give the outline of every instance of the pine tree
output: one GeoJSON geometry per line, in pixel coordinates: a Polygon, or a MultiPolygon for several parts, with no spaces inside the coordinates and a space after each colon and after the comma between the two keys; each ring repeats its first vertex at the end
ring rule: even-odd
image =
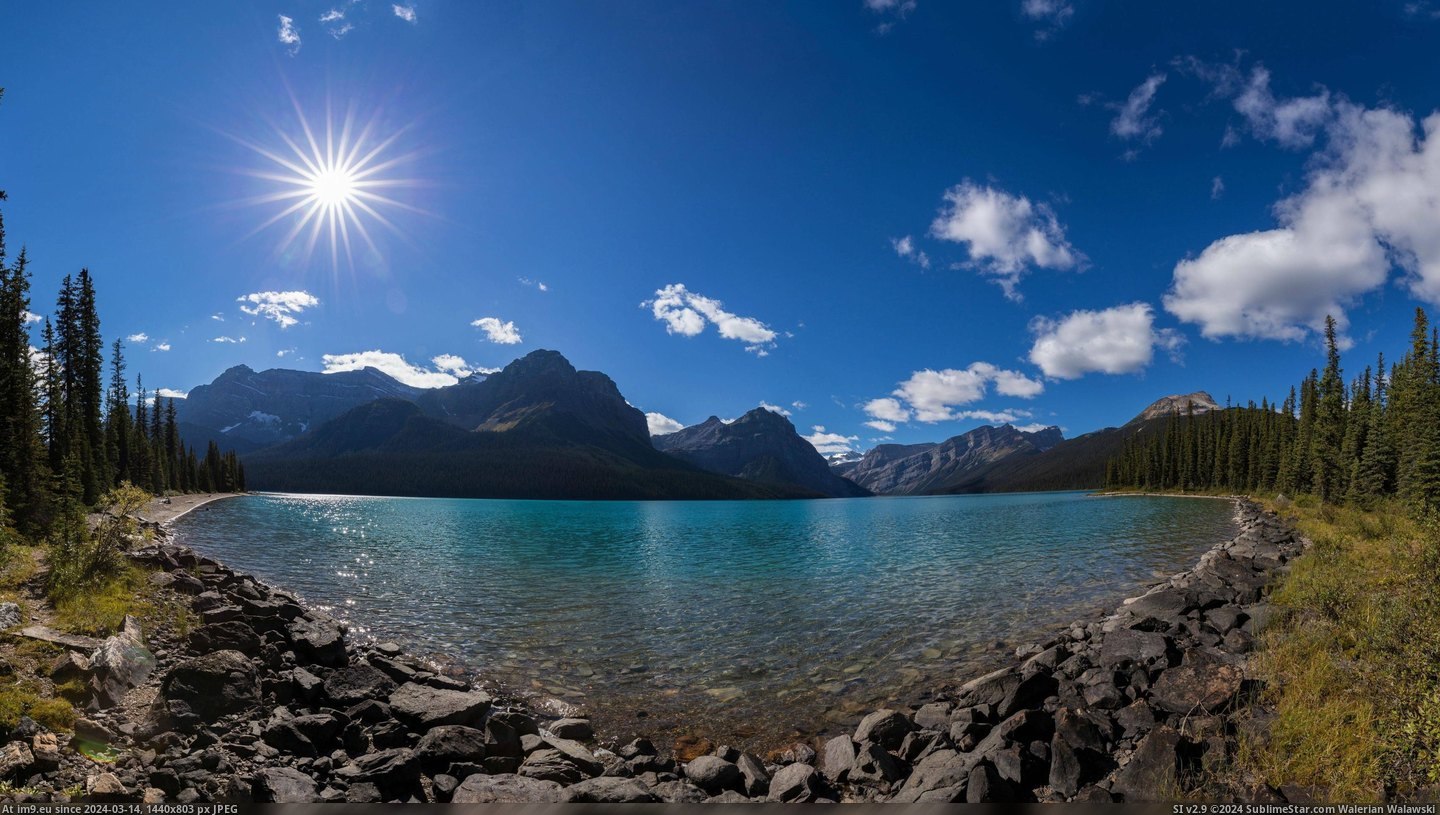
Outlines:
{"type": "Polygon", "coordinates": [[[1316,384],[1312,442],[1313,490],[1323,501],[1332,502],[1343,496],[1343,479],[1345,471],[1341,463],[1341,450],[1345,432],[1345,391],[1340,364],[1336,327],[1333,316],[1326,315],[1324,331],[1327,361],[1323,374],[1316,384]]]}

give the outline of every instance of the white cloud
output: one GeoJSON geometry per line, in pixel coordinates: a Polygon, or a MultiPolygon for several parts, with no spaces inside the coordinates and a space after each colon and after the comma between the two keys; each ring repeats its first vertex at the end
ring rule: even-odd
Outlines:
{"type": "Polygon", "coordinates": [[[1067,242],[1063,228],[1049,207],[992,187],[978,185],[967,180],[945,192],[945,203],[931,226],[930,234],[936,238],[964,244],[970,256],[970,263],[999,284],[1010,299],[1018,299],[1016,288],[1022,276],[1032,267],[1064,270],[1077,268],[1085,258],[1067,242]]]}
{"type": "Polygon", "coordinates": [[[523,340],[514,322],[502,322],[499,318],[491,317],[482,317],[471,322],[471,326],[479,328],[485,333],[489,342],[508,345],[518,344],[523,340]]]}
{"type": "Polygon", "coordinates": [[[1261,65],[1253,69],[1249,82],[1234,102],[1235,109],[1245,117],[1253,132],[1258,138],[1272,140],[1288,148],[1304,148],[1310,146],[1334,113],[1329,92],[1321,87],[1314,96],[1292,98],[1283,100],[1276,98],[1270,88],[1270,72],[1261,65]]]}
{"type": "Polygon", "coordinates": [[[345,19],[345,12],[342,10],[333,8],[319,17],[319,22],[325,23],[338,21],[345,19]]]}
{"type": "Polygon", "coordinates": [[[549,287],[545,283],[537,280],[533,280],[527,277],[521,277],[517,280],[523,285],[533,287],[542,292],[549,292],[549,287]]]}
{"type": "Polygon", "coordinates": [[[649,433],[652,437],[674,433],[684,428],[683,424],[669,417],[657,412],[649,412],[645,414],[649,433]]]}
{"type": "Polygon", "coordinates": [[[771,404],[764,401],[761,401],[758,406],[766,410],[779,415],[787,417],[792,415],[791,411],[781,406],[771,404]]]}
{"type": "Polygon", "coordinates": [[[156,393],[157,397],[171,399],[184,399],[188,397],[188,392],[167,388],[160,388],[156,393]]]}
{"type": "Polygon", "coordinates": [[[825,427],[820,425],[814,425],[812,434],[803,437],[823,455],[852,451],[855,443],[859,441],[858,436],[847,436],[835,433],[827,432],[825,427]]]}
{"type": "Polygon", "coordinates": [[[722,302],[690,291],[683,284],[675,283],[656,291],[654,299],[644,302],[640,306],[650,308],[656,320],[665,323],[668,333],[691,337],[700,334],[708,324],[713,324],[721,337],[746,343],[746,350],[763,357],[774,347],[778,333],[757,319],[737,315],[725,310],[722,302]]]}
{"type": "Polygon", "coordinates": [[[976,362],[964,369],[924,370],[916,371],[893,392],[893,397],[873,400],[865,405],[865,410],[872,418],[894,423],[912,419],[927,423],[966,418],[965,412],[956,412],[956,407],[976,402],[985,396],[991,383],[998,394],[1030,399],[1043,392],[1044,384],[1014,371],[1005,370],[984,362],[976,362]]]}
{"type": "Polygon", "coordinates": [[[1138,302],[1096,311],[1077,310],[1059,320],[1037,317],[1031,324],[1031,331],[1037,335],[1028,357],[1048,376],[1059,379],[1077,379],[1088,373],[1126,374],[1142,370],[1151,363],[1156,346],[1175,351],[1183,338],[1171,329],[1155,329],[1153,309],[1149,304],[1138,302]]]}
{"type": "Polygon", "coordinates": [[[1024,16],[1034,21],[1042,23],[1044,27],[1036,31],[1035,36],[1038,40],[1046,40],[1069,22],[1074,13],[1074,7],[1070,0],[1021,0],[1021,11],[1024,16]]]}
{"type": "Polygon", "coordinates": [[[168,342],[160,342],[152,347],[152,351],[165,352],[172,350],[172,345],[168,342]]]}
{"type": "Polygon", "coordinates": [[[1399,266],[1412,296],[1432,304],[1440,304],[1440,183],[1440,113],[1433,113],[1418,124],[1406,113],[1387,108],[1367,109],[1342,100],[1336,103],[1325,132],[1326,146],[1312,161],[1305,188],[1275,205],[1277,228],[1221,237],[1196,256],[1179,262],[1164,306],[1180,319],[1200,325],[1203,336],[1299,340],[1322,330],[1326,314],[1334,316],[1342,333],[1349,327],[1345,311],[1365,294],[1385,285],[1392,266],[1399,266]]]}
{"type": "Polygon", "coordinates": [[[864,425],[885,433],[890,433],[896,431],[897,425],[891,422],[877,419],[864,422],[864,425]]]}
{"type": "Polygon", "coordinates": [[[924,269],[930,269],[931,261],[927,253],[918,249],[915,245],[912,236],[907,235],[901,238],[891,238],[892,247],[898,256],[909,260],[924,269]]]}
{"type": "Polygon", "coordinates": [[[1217,200],[1223,196],[1225,189],[1225,184],[1221,177],[1217,176],[1212,179],[1211,188],[1211,200],[1217,200]]]}
{"type": "Polygon", "coordinates": [[[229,344],[237,344],[247,342],[246,337],[235,338],[227,336],[218,336],[209,341],[216,343],[229,344]]]}
{"type": "Polygon", "coordinates": [[[1150,76],[1138,86],[1132,90],[1124,103],[1112,107],[1118,112],[1111,124],[1111,133],[1123,139],[1138,139],[1148,142],[1158,137],[1162,130],[1155,116],[1150,115],[1150,107],[1159,88],[1167,79],[1165,73],[1158,73],[1150,76]]]}
{"type": "Polygon", "coordinates": [[[327,374],[359,370],[369,367],[375,368],[407,385],[418,388],[437,388],[457,384],[458,378],[451,373],[441,370],[433,370],[408,363],[401,354],[376,350],[345,354],[326,354],[322,356],[323,372],[327,374]]]}
{"type": "Polygon", "coordinates": [[[225,320],[223,313],[216,313],[211,315],[211,319],[217,321],[224,322],[225,320]]]}
{"type": "Polygon", "coordinates": [[[142,343],[149,340],[149,335],[143,332],[139,332],[127,336],[125,341],[135,343],[142,343]]]}
{"type": "Polygon", "coordinates": [[[415,23],[417,18],[416,12],[413,6],[406,6],[398,4],[392,4],[392,10],[395,16],[409,23],[415,23]]]}
{"type": "Polygon", "coordinates": [[[275,321],[283,329],[295,325],[298,321],[294,315],[298,315],[308,309],[319,305],[319,300],[313,295],[304,291],[267,291],[248,294],[237,298],[241,311],[248,315],[261,317],[275,321]]]}
{"type": "Polygon", "coordinates": [[[1048,429],[1052,425],[1047,425],[1039,422],[1022,425],[1015,425],[1016,429],[1025,433],[1033,433],[1048,429]]]}
{"type": "Polygon", "coordinates": [[[288,349],[281,349],[276,352],[276,358],[283,358],[287,356],[295,353],[297,349],[290,348],[288,349]]]}
{"type": "Polygon", "coordinates": [[[346,21],[346,14],[344,10],[337,8],[333,8],[319,17],[319,21],[326,29],[329,34],[337,40],[341,39],[347,34],[354,29],[354,25],[346,21]]]}
{"type": "Polygon", "coordinates": [[[41,322],[43,318],[37,314],[27,310],[22,312],[22,319],[25,324],[41,322]]]}
{"type": "Polygon", "coordinates": [[[883,15],[888,18],[876,27],[876,32],[880,34],[888,33],[896,23],[905,19],[917,6],[916,0],[864,0],[864,5],[869,11],[883,15]]]}
{"type": "Polygon", "coordinates": [[[448,354],[442,354],[432,358],[432,364],[436,370],[450,373],[459,378],[464,378],[474,374],[480,374],[486,376],[496,373],[501,369],[476,366],[472,365],[458,355],[448,354]]]}
{"type": "MultiPolygon", "coordinates": [[[[899,400],[889,397],[884,397],[871,400],[865,404],[862,408],[866,414],[877,420],[881,420],[887,423],[900,422],[908,422],[912,416],[910,410],[904,407],[899,400]]],[[[891,429],[883,432],[893,432],[893,425],[891,429]]]]}
{"type": "Polygon", "coordinates": [[[795,400],[791,405],[794,409],[798,411],[802,411],[809,407],[808,403],[799,400],[795,400]]]}
{"type": "Polygon", "coordinates": [[[283,15],[278,15],[279,27],[277,32],[278,40],[281,44],[285,45],[289,54],[294,55],[300,50],[302,43],[298,30],[294,25],[293,18],[283,15]]]}

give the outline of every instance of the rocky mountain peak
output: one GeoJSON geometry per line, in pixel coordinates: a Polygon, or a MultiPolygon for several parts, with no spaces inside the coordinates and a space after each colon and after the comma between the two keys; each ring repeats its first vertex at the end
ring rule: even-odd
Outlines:
{"type": "Polygon", "coordinates": [[[1130,422],[1132,424],[1172,415],[1185,415],[1192,410],[1197,414],[1219,409],[1219,405],[1210,394],[1203,390],[1190,393],[1165,396],[1155,401],[1130,422]]]}

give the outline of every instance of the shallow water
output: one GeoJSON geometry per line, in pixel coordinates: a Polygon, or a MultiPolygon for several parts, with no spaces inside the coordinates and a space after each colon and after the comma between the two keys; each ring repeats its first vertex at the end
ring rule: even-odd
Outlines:
{"type": "Polygon", "coordinates": [[[1109,608],[1159,578],[1187,568],[1208,548],[1234,533],[1230,502],[1153,497],[1095,498],[1079,492],[768,502],[572,502],[265,495],[219,501],[176,521],[178,540],[351,621],[353,634],[401,641],[411,653],[434,655],[466,667],[488,686],[526,695],[552,710],[584,709],[608,735],[697,733],[735,744],[763,747],[845,725],[881,703],[906,701],[1007,659],[1009,649],[1076,619],[1109,608]]]}

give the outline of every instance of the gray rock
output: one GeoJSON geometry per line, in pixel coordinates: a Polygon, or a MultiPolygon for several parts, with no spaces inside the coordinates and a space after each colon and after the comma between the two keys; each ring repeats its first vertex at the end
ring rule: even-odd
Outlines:
{"type": "Polygon", "coordinates": [[[921,706],[914,715],[914,722],[920,729],[943,731],[949,729],[950,717],[954,704],[947,702],[936,702],[921,706]]]}
{"type": "Polygon", "coordinates": [[[976,759],[949,749],[942,749],[935,752],[918,762],[893,800],[899,803],[912,803],[929,802],[940,803],[962,801],[970,772],[976,759]]]}
{"type": "Polygon", "coordinates": [[[260,636],[246,623],[237,620],[202,625],[191,633],[189,640],[191,650],[201,654],[221,650],[236,650],[248,655],[256,655],[262,646],[260,636]]]}
{"type": "Polygon", "coordinates": [[[122,632],[106,639],[89,657],[91,669],[91,686],[101,707],[108,707],[118,704],[128,691],[144,683],[152,674],[157,664],[154,655],[145,647],[138,623],[127,615],[122,632]]]}
{"type": "Polygon", "coordinates": [[[420,766],[413,750],[402,748],[391,748],[359,757],[349,764],[335,771],[335,775],[351,783],[373,783],[387,798],[396,795],[408,795],[419,785],[421,774],[420,766]]]}
{"type": "Polygon", "coordinates": [[[820,752],[819,763],[819,768],[823,775],[829,780],[836,783],[844,781],[854,766],[856,754],[856,747],[849,735],[840,735],[826,742],[820,752]]]}
{"type": "Polygon", "coordinates": [[[1134,664],[1143,665],[1150,665],[1165,657],[1169,644],[1167,638],[1162,634],[1131,629],[1117,629],[1106,634],[1102,643],[1099,661],[1101,665],[1112,668],[1134,664]]]}
{"type": "Polygon", "coordinates": [[[0,779],[21,777],[28,772],[35,762],[35,758],[30,748],[22,742],[15,741],[6,744],[0,748],[0,779]]]}
{"type": "Polygon", "coordinates": [[[562,799],[562,788],[559,783],[512,774],[489,775],[485,774],[475,774],[465,778],[453,794],[451,801],[458,804],[497,803],[560,803],[562,799]]]}
{"type": "Polygon", "coordinates": [[[287,767],[268,767],[257,773],[252,783],[252,794],[256,802],[277,803],[310,803],[320,801],[316,782],[309,776],[295,769],[287,767]]]}
{"type": "Polygon", "coordinates": [[[685,776],[697,786],[712,796],[717,795],[727,789],[739,792],[744,789],[744,778],[736,765],[721,758],[707,755],[698,757],[685,765],[685,776]]]}
{"type": "Polygon", "coordinates": [[[1198,713],[1215,713],[1227,708],[1239,693],[1244,677],[1243,671],[1238,667],[1205,655],[1200,650],[1187,653],[1185,664],[1163,671],[1151,690],[1151,700],[1156,707],[1169,712],[1191,715],[1198,713]]]}
{"type": "Polygon", "coordinates": [[[977,803],[1008,802],[1014,800],[1010,784],[1000,777],[994,766],[985,761],[972,768],[968,779],[966,791],[966,803],[977,803]]]}
{"type": "Polygon", "coordinates": [[[491,704],[491,697],[484,692],[474,691],[469,692],[435,688],[407,682],[389,696],[390,707],[400,720],[423,731],[438,726],[447,724],[477,726],[483,722],[491,704]]]}
{"type": "Polygon", "coordinates": [[[849,773],[849,781],[854,782],[878,782],[891,783],[901,779],[907,774],[908,768],[892,755],[876,744],[872,742],[863,744],[855,759],[853,768],[849,773]]]}
{"type": "Polygon", "coordinates": [[[772,777],[768,794],[766,800],[771,802],[794,803],[813,802],[828,792],[819,773],[810,764],[792,763],[782,768],[772,777]]]}
{"type": "Polygon", "coordinates": [[[444,725],[432,729],[423,736],[415,749],[422,768],[433,771],[442,770],[456,762],[466,762],[481,763],[485,757],[485,733],[477,729],[460,725],[444,725]]]}
{"type": "Polygon", "coordinates": [[[211,722],[226,715],[248,709],[259,701],[259,688],[256,670],[252,663],[241,653],[229,650],[216,652],[186,661],[172,669],[163,681],[161,693],[169,713],[177,718],[196,717],[203,721],[211,722]]]}
{"type": "Polygon", "coordinates": [[[563,789],[560,801],[568,803],[620,804],[627,803],[657,803],[662,799],[640,781],[627,778],[599,777],[579,782],[563,789]]]}
{"type": "Polygon", "coordinates": [[[686,780],[678,780],[676,781],[662,782],[653,786],[652,791],[663,801],[669,803],[699,803],[705,801],[708,797],[703,790],[686,780]]]}
{"type": "Polygon", "coordinates": [[[1058,793],[1068,798],[1076,795],[1079,790],[1082,770],[1078,756],[1070,744],[1057,733],[1051,743],[1051,760],[1048,778],[1049,785],[1058,793]]]}
{"type": "Polygon", "coordinates": [[[0,603],[0,629],[8,629],[21,625],[24,621],[24,616],[18,604],[11,602],[0,603]]]}
{"type": "Polygon", "coordinates": [[[396,684],[383,673],[368,664],[358,663],[335,670],[324,682],[324,695],[338,706],[350,706],[372,699],[384,699],[397,688],[396,684]]]}
{"type": "Polygon", "coordinates": [[[909,717],[897,711],[886,709],[882,709],[871,713],[863,718],[857,727],[854,736],[856,742],[875,742],[887,750],[898,749],[907,734],[917,729],[916,725],[909,717]]]}
{"type": "Polygon", "coordinates": [[[1147,702],[1138,700],[1128,706],[1118,710],[1115,714],[1115,721],[1122,729],[1127,737],[1134,738],[1147,732],[1155,726],[1156,720],[1154,712],[1147,702]]]}
{"type": "Polygon", "coordinates": [[[523,777],[569,785],[599,774],[602,770],[592,773],[588,772],[559,750],[547,747],[531,752],[520,765],[517,773],[523,777]]]}
{"type": "Polygon", "coordinates": [[[551,723],[547,729],[557,737],[583,742],[592,740],[595,734],[589,720],[576,718],[564,718],[551,723]]]}
{"type": "Polygon", "coordinates": [[[604,769],[603,764],[585,747],[576,741],[551,736],[543,739],[544,745],[559,752],[590,776],[600,775],[604,769]]]}
{"type": "Polygon", "coordinates": [[[1173,795],[1176,786],[1179,760],[1178,753],[1181,737],[1178,732],[1167,726],[1160,726],[1142,739],[1127,765],[1116,774],[1112,791],[1121,795],[1127,803],[1165,800],[1165,795],[1173,795]]]}
{"type": "Polygon", "coordinates": [[[744,781],[744,791],[747,796],[754,797],[764,797],[768,792],[770,781],[770,775],[758,757],[748,753],[742,753],[736,763],[744,781]]]}
{"type": "Polygon", "coordinates": [[[338,624],[332,621],[301,618],[291,623],[288,628],[290,639],[298,655],[303,659],[329,667],[340,667],[345,665],[347,661],[343,632],[338,624]]]}

